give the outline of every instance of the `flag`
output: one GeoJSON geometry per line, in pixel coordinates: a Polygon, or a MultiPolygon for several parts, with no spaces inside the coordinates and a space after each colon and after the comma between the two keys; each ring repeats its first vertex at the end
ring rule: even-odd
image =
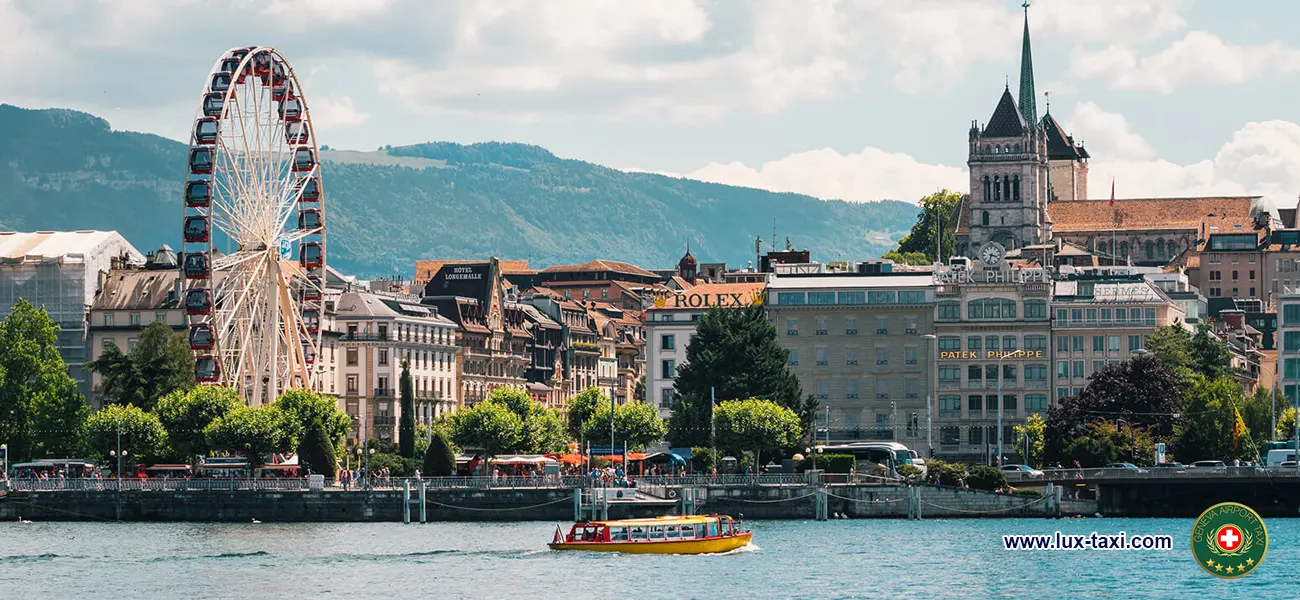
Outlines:
{"type": "Polygon", "coordinates": [[[1235,422],[1233,428],[1232,445],[1233,449],[1237,448],[1239,437],[1247,432],[1247,428],[1241,415],[1238,409],[1234,405],[1235,422]]]}
{"type": "Polygon", "coordinates": [[[1115,206],[1115,181],[1113,177],[1112,182],[1112,186],[1110,199],[1109,204],[1110,208],[1115,206]]]}

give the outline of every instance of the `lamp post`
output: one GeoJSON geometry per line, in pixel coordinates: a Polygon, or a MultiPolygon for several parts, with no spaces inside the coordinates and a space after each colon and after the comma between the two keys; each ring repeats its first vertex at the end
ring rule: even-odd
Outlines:
{"type": "Polygon", "coordinates": [[[1002,376],[1002,361],[1008,358],[1014,358],[1022,355],[1024,350],[1017,350],[1012,352],[1005,354],[998,358],[997,363],[998,376],[997,395],[998,400],[995,453],[995,465],[1001,466],[1001,451],[1003,438],[1002,425],[1003,402],[1002,383],[1004,379],[1002,376]]]}
{"type": "Polygon", "coordinates": [[[1129,424],[1132,437],[1131,449],[1130,456],[1131,454],[1131,459],[1135,464],[1137,451],[1136,444],[1136,430],[1133,423],[1122,418],[1118,418],[1114,421],[1116,422],[1117,430],[1120,423],[1129,424]]]}
{"type": "MultiPolygon", "coordinates": [[[[928,384],[926,404],[927,432],[927,439],[928,457],[933,457],[934,453],[933,448],[933,403],[937,397],[936,386],[932,380],[928,384]]],[[[931,352],[932,376],[937,376],[938,361],[937,342],[937,334],[921,334],[921,338],[930,342],[927,345],[931,352]]]]}

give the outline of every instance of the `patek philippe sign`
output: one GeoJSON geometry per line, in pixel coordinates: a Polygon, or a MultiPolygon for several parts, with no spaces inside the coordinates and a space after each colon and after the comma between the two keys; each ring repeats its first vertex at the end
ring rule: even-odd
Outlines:
{"type": "Polygon", "coordinates": [[[1046,270],[1040,268],[1028,269],[1011,269],[996,267],[975,266],[971,267],[953,266],[942,266],[935,272],[934,279],[935,284],[974,284],[979,283],[992,284],[1045,283],[1049,282],[1050,278],[1046,270]]]}
{"type": "Polygon", "coordinates": [[[700,293],[683,292],[654,294],[653,307],[657,309],[692,308],[742,308],[754,305],[762,305],[765,300],[765,293],[761,291],[749,293],[744,292],[700,293]]]}
{"type": "Polygon", "coordinates": [[[1044,350],[999,351],[995,350],[986,350],[982,351],[940,351],[940,360],[984,360],[1013,359],[1028,360],[1045,358],[1044,350]]]}

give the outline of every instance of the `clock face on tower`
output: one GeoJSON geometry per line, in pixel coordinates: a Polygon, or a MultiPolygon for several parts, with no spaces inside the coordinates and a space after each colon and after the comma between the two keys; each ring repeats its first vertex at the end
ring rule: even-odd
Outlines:
{"type": "Polygon", "coordinates": [[[983,245],[979,253],[979,257],[985,266],[997,266],[1001,261],[1004,254],[1004,250],[1001,245],[995,242],[989,242],[983,245]]]}

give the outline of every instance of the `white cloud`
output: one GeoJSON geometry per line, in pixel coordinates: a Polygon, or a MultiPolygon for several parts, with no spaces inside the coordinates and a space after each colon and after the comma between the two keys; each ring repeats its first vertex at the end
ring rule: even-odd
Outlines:
{"type": "Polygon", "coordinates": [[[1093,102],[1080,102],[1075,105],[1072,115],[1062,122],[1062,126],[1078,142],[1085,143],[1090,153],[1095,156],[1104,157],[1111,160],[1142,160],[1154,158],[1156,153],[1154,148],[1140,135],[1132,131],[1126,118],[1122,114],[1105,111],[1093,102]]]}
{"type": "Polygon", "coordinates": [[[346,96],[327,96],[317,99],[309,99],[309,107],[313,127],[316,131],[321,132],[336,128],[360,125],[369,121],[371,117],[369,113],[357,110],[352,99],[346,96]]]}
{"type": "Polygon", "coordinates": [[[741,186],[807,194],[823,198],[865,201],[892,199],[912,202],[941,188],[965,191],[969,185],[966,169],[942,165],[923,164],[906,154],[888,152],[868,146],[858,153],[843,154],[828,148],[801,152],[768,162],[756,168],[738,162],[710,164],[685,175],[690,178],[741,186]]]}
{"type": "Polygon", "coordinates": [[[1194,31],[1155,54],[1142,56],[1127,46],[1113,45],[1097,50],[1076,49],[1071,56],[1071,71],[1076,77],[1097,79],[1114,89],[1153,90],[1169,94],[1181,86],[1201,84],[1237,84],[1269,74],[1279,74],[1300,71],[1300,50],[1285,45],[1280,42],[1249,46],[1232,44],[1209,32],[1194,31]]]}
{"type": "Polygon", "coordinates": [[[1145,42],[1183,29],[1187,24],[1180,13],[1189,2],[1185,0],[1135,0],[1082,2],[1078,0],[1036,0],[1030,11],[1031,28],[1035,34],[1041,31],[1046,39],[1056,39],[1070,43],[1145,42]]]}

